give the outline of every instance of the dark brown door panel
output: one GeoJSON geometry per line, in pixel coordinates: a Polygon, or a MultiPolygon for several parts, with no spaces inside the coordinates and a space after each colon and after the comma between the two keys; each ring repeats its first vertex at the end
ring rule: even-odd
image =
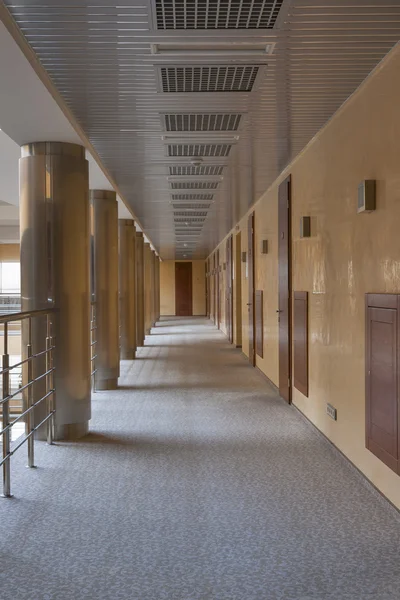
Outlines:
{"type": "Polygon", "coordinates": [[[279,391],[281,396],[289,403],[291,402],[291,221],[290,217],[291,213],[291,180],[290,176],[279,185],[278,200],[278,233],[279,231],[278,252],[279,294],[278,310],[277,308],[279,326],[279,391]]]}
{"type": "Polygon", "coordinates": [[[367,294],[366,307],[366,447],[393,470],[399,473],[399,372],[399,318],[400,296],[393,294],[367,294]]]}
{"type": "Polygon", "coordinates": [[[175,262],[175,300],[176,316],[192,316],[192,262],[175,262]]]}

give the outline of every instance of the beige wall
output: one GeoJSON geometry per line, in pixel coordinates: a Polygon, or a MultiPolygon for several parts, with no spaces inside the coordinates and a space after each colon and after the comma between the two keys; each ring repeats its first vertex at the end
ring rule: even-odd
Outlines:
{"type": "MultiPolygon", "coordinates": [[[[279,182],[290,173],[292,184],[293,291],[309,291],[309,398],[293,389],[293,403],[400,509],[400,478],[365,448],[365,293],[370,292],[400,292],[400,161],[400,114],[399,110],[400,86],[400,47],[396,47],[386,59],[255,205],[256,250],[255,254],[256,288],[264,290],[264,359],[257,358],[257,365],[274,383],[278,384],[278,325],[275,311],[278,305],[278,277],[277,202],[279,182]],[[377,210],[369,214],[357,214],[357,186],[364,179],[377,179],[377,210]],[[299,239],[299,222],[302,215],[312,216],[312,236],[308,239],[299,239]],[[325,413],[327,401],[338,409],[338,421],[332,421],[325,413]],[[261,239],[268,239],[269,253],[261,256],[261,239]]],[[[247,315],[248,281],[242,264],[243,353],[248,354],[247,315]]],[[[242,235],[242,250],[247,251],[247,214],[239,224],[242,235]]]]}
{"type": "Polygon", "coordinates": [[[8,262],[6,261],[13,262],[13,261],[20,262],[20,244],[0,244],[0,262],[8,262]]]}
{"type": "MultiPolygon", "coordinates": [[[[165,260],[160,263],[160,297],[161,315],[168,316],[175,315],[175,261],[171,260],[165,260]]],[[[181,262],[192,262],[192,284],[193,306],[193,316],[200,316],[206,314],[205,283],[205,260],[195,260],[193,261],[178,261],[181,262]]]]}

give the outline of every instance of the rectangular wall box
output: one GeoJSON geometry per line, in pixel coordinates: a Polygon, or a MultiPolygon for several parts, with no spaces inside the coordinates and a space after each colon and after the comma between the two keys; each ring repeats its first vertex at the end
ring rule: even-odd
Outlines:
{"type": "Polygon", "coordinates": [[[255,334],[256,338],[255,342],[256,350],[256,354],[262,358],[263,358],[263,290],[255,290],[255,334]]]}
{"type": "Polygon", "coordinates": [[[366,358],[365,362],[366,374],[366,447],[392,470],[400,475],[400,451],[399,420],[400,414],[399,391],[399,384],[400,370],[399,366],[400,346],[400,295],[394,294],[366,294],[366,358]]]}
{"type": "Polygon", "coordinates": [[[300,220],[300,238],[306,238],[311,237],[311,217],[309,216],[302,216],[300,220]]]}
{"type": "Polygon", "coordinates": [[[241,259],[243,263],[246,263],[247,259],[247,255],[246,252],[242,252],[241,255],[241,259]]]}
{"type": "Polygon", "coordinates": [[[293,308],[293,349],[294,387],[307,397],[309,392],[308,363],[308,292],[295,292],[293,298],[294,307],[293,308]]]}
{"type": "Polygon", "coordinates": [[[268,240],[262,240],[262,244],[261,251],[262,254],[268,254],[268,240]]]}
{"type": "Polygon", "coordinates": [[[365,180],[359,184],[358,189],[358,203],[357,212],[373,212],[376,208],[376,180],[365,180]]]}

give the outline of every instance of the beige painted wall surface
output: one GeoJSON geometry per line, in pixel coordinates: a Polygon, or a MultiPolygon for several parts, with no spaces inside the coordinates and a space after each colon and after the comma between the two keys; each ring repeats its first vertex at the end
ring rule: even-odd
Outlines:
{"type": "Polygon", "coordinates": [[[0,261],[5,262],[9,261],[10,262],[14,261],[19,262],[20,260],[20,244],[0,244],[0,261]]]}
{"type": "MultiPolygon", "coordinates": [[[[170,260],[160,262],[160,303],[162,316],[175,316],[175,261],[170,260]]],[[[205,281],[205,260],[196,260],[194,261],[178,261],[181,262],[192,262],[192,276],[193,316],[201,316],[206,314],[205,281]]]]}
{"type": "Polygon", "coordinates": [[[160,262],[160,311],[161,315],[166,316],[175,315],[175,261],[170,260],[160,262]]]}
{"type": "Polygon", "coordinates": [[[193,295],[193,316],[201,316],[206,314],[206,298],[205,265],[205,261],[201,260],[192,261],[192,273],[193,295]]]}
{"type": "MultiPolygon", "coordinates": [[[[304,397],[298,390],[293,390],[293,403],[400,509],[400,478],[365,448],[365,293],[370,292],[400,292],[400,249],[398,227],[400,220],[400,114],[398,108],[400,93],[400,47],[397,47],[256,204],[256,289],[264,289],[264,359],[257,358],[257,365],[274,383],[278,383],[278,335],[276,313],[278,298],[277,213],[278,183],[291,172],[292,183],[293,291],[309,291],[309,398],[304,397]],[[377,179],[377,210],[369,214],[357,214],[357,186],[364,179],[377,179]],[[299,239],[299,222],[302,215],[312,216],[312,234],[310,239],[299,239]],[[331,421],[325,412],[327,401],[338,409],[338,422],[331,421]],[[260,255],[260,243],[264,236],[269,241],[269,253],[265,256],[260,255]]],[[[244,275],[246,265],[242,265],[243,337],[243,352],[248,355],[247,326],[247,280],[244,275]]],[[[242,234],[242,250],[247,251],[247,216],[239,223],[242,234]]]]}

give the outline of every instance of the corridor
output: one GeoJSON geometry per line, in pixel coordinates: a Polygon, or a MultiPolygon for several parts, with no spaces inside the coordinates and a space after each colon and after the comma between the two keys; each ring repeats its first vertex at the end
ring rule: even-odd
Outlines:
{"type": "Polygon", "coordinates": [[[59,442],[52,447],[37,444],[37,470],[23,469],[25,452],[17,453],[12,462],[14,499],[0,501],[1,600],[392,600],[400,597],[400,524],[398,513],[345,461],[297,411],[280,400],[266,381],[206,318],[163,318],[159,321],[134,361],[122,361],[119,390],[94,394],[91,434],[77,443],[59,442]]]}

